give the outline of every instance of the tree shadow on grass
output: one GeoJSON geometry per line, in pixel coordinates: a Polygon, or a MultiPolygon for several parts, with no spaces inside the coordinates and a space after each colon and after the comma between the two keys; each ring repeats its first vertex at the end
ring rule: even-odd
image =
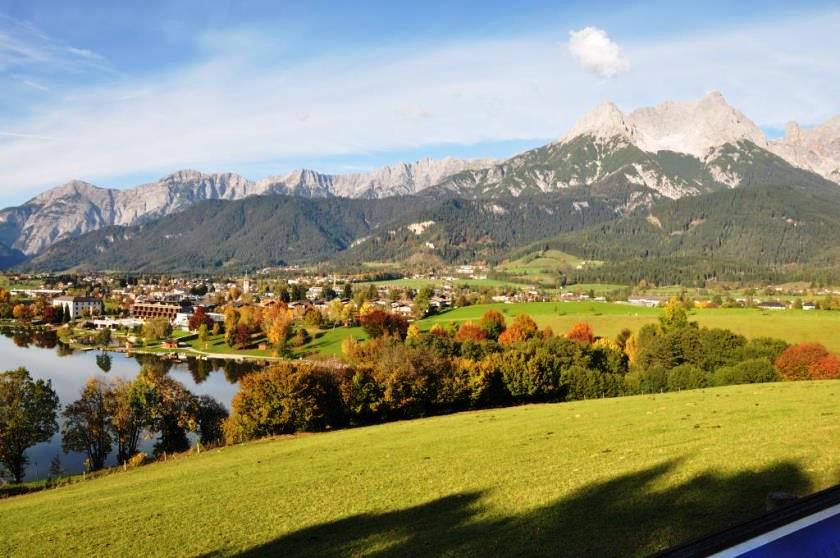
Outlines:
{"type": "MultiPolygon", "coordinates": [[[[762,514],[767,493],[782,490],[803,496],[811,490],[809,479],[795,462],[779,462],[763,470],[728,474],[710,471],[667,488],[657,486],[664,476],[676,473],[677,461],[668,461],[648,469],[584,487],[566,498],[529,512],[508,517],[497,517],[482,504],[483,492],[474,492],[452,495],[399,511],[358,515],[300,530],[238,554],[242,558],[312,556],[325,557],[358,556],[392,557],[419,556],[624,556],[646,555],[698,536],[724,528],[762,514]]],[[[215,556],[229,555],[230,551],[220,550],[215,556]]]]}

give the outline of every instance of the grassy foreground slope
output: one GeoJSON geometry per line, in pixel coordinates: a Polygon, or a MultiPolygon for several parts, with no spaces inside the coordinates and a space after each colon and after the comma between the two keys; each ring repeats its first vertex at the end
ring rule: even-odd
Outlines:
{"type": "Polygon", "coordinates": [[[79,484],[0,501],[0,556],[171,556],[522,555],[640,555],[762,513],[766,494],[777,489],[805,494],[840,481],[840,381],[737,386],[669,394],[490,410],[228,447],[79,484]]]}

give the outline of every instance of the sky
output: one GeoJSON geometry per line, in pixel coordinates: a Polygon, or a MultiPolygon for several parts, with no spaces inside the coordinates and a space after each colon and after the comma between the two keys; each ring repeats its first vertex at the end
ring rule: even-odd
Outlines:
{"type": "Polygon", "coordinates": [[[238,2],[185,0],[158,2],[0,0],[0,206],[20,204],[43,190],[77,179],[108,187],[127,187],[149,182],[180,169],[239,173],[253,180],[303,167],[331,173],[363,172],[382,165],[428,157],[503,158],[556,139],[597,103],[613,101],[626,111],[668,100],[690,100],[716,89],[772,136],[778,136],[789,120],[812,126],[840,113],[840,2],[617,2],[466,1],[238,2]]]}

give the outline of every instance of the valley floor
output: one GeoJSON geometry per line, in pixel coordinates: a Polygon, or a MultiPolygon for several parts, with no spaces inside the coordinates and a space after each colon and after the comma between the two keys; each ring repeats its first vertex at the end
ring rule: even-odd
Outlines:
{"type": "Polygon", "coordinates": [[[56,489],[0,501],[0,556],[235,556],[458,555],[569,556],[642,555],[762,513],[767,493],[781,489],[803,495],[836,483],[840,472],[839,381],[736,386],[666,394],[490,410],[232,446],[56,489]]]}

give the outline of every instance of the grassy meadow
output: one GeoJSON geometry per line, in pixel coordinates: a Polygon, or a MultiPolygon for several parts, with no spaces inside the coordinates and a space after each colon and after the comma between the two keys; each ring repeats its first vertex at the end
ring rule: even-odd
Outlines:
{"type": "Polygon", "coordinates": [[[455,276],[455,281],[448,281],[441,278],[434,279],[422,278],[420,279],[408,278],[354,283],[354,285],[366,286],[371,284],[385,287],[408,288],[418,290],[427,286],[442,286],[445,284],[450,284],[456,287],[462,287],[469,286],[475,288],[487,287],[490,288],[511,288],[520,289],[527,286],[528,281],[516,282],[498,279],[472,279],[455,276]]]}
{"type": "Polygon", "coordinates": [[[495,409],[226,447],[43,492],[0,500],[0,555],[12,557],[104,555],[113,556],[458,556],[570,556],[643,555],[763,513],[767,493],[781,489],[802,495],[837,483],[840,472],[840,381],[735,386],[660,395],[495,409]]]}
{"type": "MultiPolygon", "coordinates": [[[[492,308],[502,312],[509,321],[519,313],[530,314],[540,326],[549,326],[558,334],[567,330],[574,324],[581,321],[589,322],[598,336],[613,337],[626,327],[635,332],[645,324],[657,322],[662,309],[640,307],[623,304],[590,302],[536,302],[532,303],[478,305],[459,308],[419,321],[421,329],[427,329],[438,323],[444,325],[466,321],[478,321],[483,313],[492,308]]],[[[689,312],[689,319],[709,328],[726,328],[751,338],[766,336],[780,338],[792,343],[807,341],[823,343],[829,350],[840,353],[840,312],[809,310],[766,311],[752,308],[719,309],[696,309],[689,312]]]]}
{"type": "MultiPolygon", "coordinates": [[[[535,302],[529,303],[476,305],[454,309],[418,321],[418,326],[426,331],[436,324],[447,325],[469,321],[477,322],[483,313],[490,309],[495,309],[504,314],[509,321],[522,312],[531,315],[540,326],[548,325],[559,335],[579,321],[590,322],[598,336],[615,337],[624,327],[636,331],[645,324],[657,322],[662,309],[601,302],[535,302]]],[[[792,343],[807,341],[823,343],[829,350],[840,353],[840,312],[791,310],[779,311],[764,311],[752,308],[732,309],[696,309],[689,312],[690,319],[710,328],[727,328],[750,338],[764,336],[780,338],[792,343]]],[[[303,346],[293,350],[293,356],[340,355],[343,340],[348,337],[363,339],[367,336],[361,327],[338,327],[333,329],[320,330],[309,328],[313,340],[303,346]]],[[[211,336],[206,347],[192,334],[184,340],[190,348],[208,355],[232,355],[267,359],[276,356],[272,349],[261,350],[255,347],[243,350],[232,348],[225,343],[223,335],[211,336]]],[[[153,345],[143,349],[152,352],[172,352],[153,345]]],[[[260,338],[254,340],[254,345],[265,340],[260,338]]]]}

